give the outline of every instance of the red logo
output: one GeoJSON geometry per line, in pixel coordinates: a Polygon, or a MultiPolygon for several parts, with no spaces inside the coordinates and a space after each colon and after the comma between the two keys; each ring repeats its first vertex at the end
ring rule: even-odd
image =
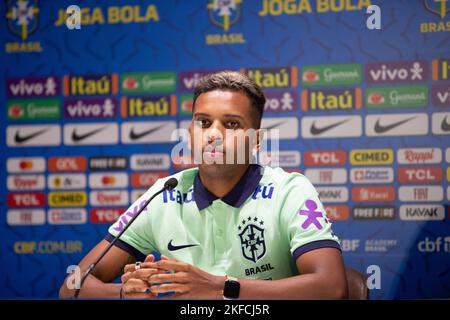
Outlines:
{"type": "Polygon", "coordinates": [[[370,187],[352,187],[352,198],[354,202],[390,202],[394,201],[396,197],[395,188],[392,186],[372,186],[370,187]]]}
{"type": "Polygon", "coordinates": [[[51,172],[74,172],[85,171],[87,167],[87,161],[85,157],[78,156],[74,157],[50,157],[48,161],[48,170],[51,172]]]}
{"type": "Polygon", "coordinates": [[[443,173],[441,167],[400,167],[398,170],[398,181],[402,183],[407,183],[411,182],[415,183],[426,182],[441,182],[443,173]]]}
{"type": "Polygon", "coordinates": [[[103,209],[91,209],[90,212],[90,217],[91,223],[114,223],[120,216],[123,213],[128,209],[126,208],[107,208],[103,209]]]}
{"type": "Polygon", "coordinates": [[[328,151],[306,151],[304,155],[305,159],[304,160],[306,166],[337,166],[346,164],[347,159],[346,155],[346,151],[340,150],[330,150],[328,151]]]}
{"type": "Polygon", "coordinates": [[[45,193],[43,192],[36,192],[34,193],[8,193],[7,198],[8,206],[13,208],[30,207],[40,207],[45,206],[46,198],[45,193]]]}
{"type": "Polygon", "coordinates": [[[339,221],[348,220],[349,216],[349,210],[348,206],[342,205],[326,205],[328,206],[324,206],[324,208],[326,212],[329,219],[333,221],[339,221]]]}

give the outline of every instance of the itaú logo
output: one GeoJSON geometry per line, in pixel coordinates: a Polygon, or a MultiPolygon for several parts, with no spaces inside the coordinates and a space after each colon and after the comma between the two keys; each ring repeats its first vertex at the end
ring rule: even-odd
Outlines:
{"type": "Polygon", "coordinates": [[[419,242],[418,245],[418,250],[421,252],[425,252],[429,253],[440,252],[450,253],[450,236],[448,236],[444,238],[443,237],[439,237],[434,240],[429,239],[431,238],[426,237],[425,240],[419,242]]]}

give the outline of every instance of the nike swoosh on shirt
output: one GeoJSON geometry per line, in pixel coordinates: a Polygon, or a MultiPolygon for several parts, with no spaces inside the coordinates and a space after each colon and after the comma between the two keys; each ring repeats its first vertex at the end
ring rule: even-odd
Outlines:
{"type": "Polygon", "coordinates": [[[130,132],[129,136],[131,140],[137,140],[141,138],[158,130],[164,126],[165,125],[162,125],[155,127],[145,131],[137,133],[134,131],[134,127],[133,126],[130,132]]]}
{"type": "Polygon", "coordinates": [[[406,119],[387,125],[381,125],[380,123],[380,119],[378,119],[375,125],[374,130],[377,133],[384,133],[393,129],[405,123],[410,121],[416,117],[411,117],[406,119]]]}
{"type": "Polygon", "coordinates": [[[443,120],[441,124],[441,130],[446,132],[450,131],[450,123],[447,122],[447,115],[443,120]]]}
{"type": "Polygon", "coordinates": [[[74,130],[71,137],[74,142],[78,142],[83,140],[105,129],[106,127],[107,126],[100,128],[99,128],[89,132],[82,134],[77,134],[76,129],[76,127],[74,130]]]}
{"type": "Polygon", "coordinates": [[[313,123],[310,129],[310,133],[313,135],[318,135],[330,130],[350,120],[351,119],[347,119],[340,121],[324,127],[318,128],[316,125],[315,120],[313,123]]]}
{"type": "Polygon", "coordinates": [[[14,140],[16,143],[22,143],[27,141],[40,135],[49,130],[49,128],[46,128],[24,136],[19,134],[19,131],[16,131],[15,135],[14,140]]]}
{"type": "Polygon", "coordinates": [[[178,245],[180,246],[173,245],[172,242],[174,240],[170,240],[167,247],[169,251],[175,251],[191,247],[198,246],[198,244],[178,245]]]}

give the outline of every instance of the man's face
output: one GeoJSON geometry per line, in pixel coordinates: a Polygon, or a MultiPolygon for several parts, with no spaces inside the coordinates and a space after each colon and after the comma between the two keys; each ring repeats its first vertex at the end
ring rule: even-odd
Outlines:
{"type": "Polygon", "coordinates": [[[256,144],[259,132],[253,126],[257,119],[249,98],[243,92],[235,91],[230,91],[214,90],[200,95],[196,101],[191,126],[190,124],[191,147],[196,163],[199,163],[199,167],[207,173],[219,175],[225,174],[240,164],[249,163],[250,154],[256,144]]]}

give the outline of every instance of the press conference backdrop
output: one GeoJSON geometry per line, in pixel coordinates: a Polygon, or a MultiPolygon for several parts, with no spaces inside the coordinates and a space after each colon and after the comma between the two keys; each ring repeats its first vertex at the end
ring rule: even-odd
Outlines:
{"type": "MultiPolygon", "coordinates": [[[[279,163],[287,170],[303,172],[314,183],[340,238],[346,265],[356,268],[369,277],[371,299],[416,298],[450,298],[450,230],[448,206],[450,198],[450,3],[428,0],[371,1],[381,8],[381,30],[367,28],[369,0],[339,0],[131,1],[2,1],[1,8],[1,143],[1,247],[0,297],[5,298],[56,298],[68,266],[75,264],[106,234],[108,226],[116,220],[137,197],[157,179],[187,167],[174,164],[169,154],[176,143],[170,139],[174,129],[187,127],[191,112],[192,89],[202,75],[211,71],[226,69],[240,70],[262,85],[267,97],[263,127],[280,131],[279,163]],[[66,7],[77,4],[81,11],[80,29],[75,28],[78,14],[70,16],[70,29],[66,24],[66,7]]],[[[268,153],[261,160],[271,161],[268,153]]]]}

